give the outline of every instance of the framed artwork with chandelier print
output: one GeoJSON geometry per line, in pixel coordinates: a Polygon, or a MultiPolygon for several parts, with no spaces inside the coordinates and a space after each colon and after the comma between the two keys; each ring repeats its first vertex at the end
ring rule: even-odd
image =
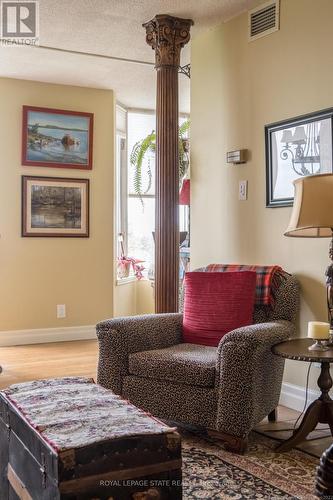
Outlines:
{"type": "Polygon", "coordinates": [[[273,207],[289,206],[293,205],[294,192],[293,181],[300,177],[316,174],[333,172],[332,136],[333,126],[333,108],[320,111],[265,126],[266,168],[266,207],[273,207]]]}

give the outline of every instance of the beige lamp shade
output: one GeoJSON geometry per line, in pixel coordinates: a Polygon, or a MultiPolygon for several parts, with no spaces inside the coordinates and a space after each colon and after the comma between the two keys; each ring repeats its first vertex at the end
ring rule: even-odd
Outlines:
{"type": "Polygon", "coordinates": [[[333,174],[320,174],[300,178],[294,181],[295,194],[294,197],[294,203],[289,225],[284,236],[301,237],[332,237],[333,219],[333,174]]]}
{"type": "Polygon", "coordinates": [[[296,127],[293,137],[293,142],[300,143],[305,143],[307,138],[306,135],[305,131],[304,126],[300,126],[296,127]]]}
{"type": "Polygon", "coordinates": [[[293,140],[293,135],[291,130],[284,130],[283,133],[281,140],[281,143],[291,143],[293,140]]]}

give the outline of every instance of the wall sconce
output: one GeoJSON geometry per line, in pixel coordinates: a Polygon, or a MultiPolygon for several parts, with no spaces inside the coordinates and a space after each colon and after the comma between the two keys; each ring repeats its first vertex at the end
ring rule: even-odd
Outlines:
{"type": "Polygon", "coordinates": [[[246,163],[247,161],[247,150],[245,149],[240,149],[242,150],[238,150],[227,152],[226,159],[227,159],[227,163],[239,164],[246,163]]]}

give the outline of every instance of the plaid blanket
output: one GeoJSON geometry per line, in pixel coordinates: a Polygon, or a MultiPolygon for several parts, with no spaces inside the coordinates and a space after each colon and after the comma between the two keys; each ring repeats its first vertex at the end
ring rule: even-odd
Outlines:
{"type": "Polygon", "coordinates": [[[247,271],[256,271],[256,293],[255,306],[267,306],[274,307],[275,303],[275,297],[277,288],[280,287],[281,279],[285,279],[288,275],[281,267],[277,266],[238,265],[238,264],[211,264],[205,267],[205,271],[210,272],[224,272],[247,271]]]}

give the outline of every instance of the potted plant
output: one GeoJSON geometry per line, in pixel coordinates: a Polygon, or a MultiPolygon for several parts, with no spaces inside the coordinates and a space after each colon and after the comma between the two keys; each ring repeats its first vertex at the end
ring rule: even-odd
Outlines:
{"type": "MultiPolygon", "coordinates": [[[[148,193],[151,188],[152,178],[152,174],[150,162],[151,155],[156,153],[156,134],[154,130],[144,138],[135,144],[130,155],[130,162],[134,169],[134,178],[133,185],[135,193],[140,197],[142,205],[143,203],[142,195],[148,193]],[[146,157],[148,159],[147,170],[147,178],[143,179],[143,162],[146,157]]],[[[187,135],[190,125],[190,121],[186,120],[179,128],[179,180],[181,184],[187,172],[189,164],[189,142],[187,135]]]]}
{"type": "Polygon", "coordinates": [[[143,261],[131,257],[127,257],[123,255],[123,256],[118,257],[117,262],[117,273],[119,280],[124,278],[129,277],[130,271],[131,266],[132,266],[135,277],[139,280],[143,279],[143,275],[142,271],[146,268],[141,264],[143,261]]]}
{"type": "Polygon", "coordinates": [[[142,264],[143,261],[135,258],[126,256],[124,251],[123,238],[123,234],[119,233],[118,237],[118,241],[120,242],[121,251],[121,255],[117,259],[117,275],[119,279],[128,278],[130,273],[130,269],[132,266],[135,277],[140,281],[143,277],[143,273],[142,273],[145,268],[142,264]]]}

